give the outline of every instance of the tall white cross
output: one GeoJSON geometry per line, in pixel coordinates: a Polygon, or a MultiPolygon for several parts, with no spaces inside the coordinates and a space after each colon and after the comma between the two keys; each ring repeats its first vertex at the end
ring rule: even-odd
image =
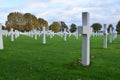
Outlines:
{"type": "Polygon", "coordinates": [[[103,48],[107,48],[107,28],[105,23],[104,25],[104,43],[103,48]]]}
{"type": "Polygon", "coordinates": [[[43,27],[42,39],[42,43],[45,44],[46,44],[46,34],[45,27],[43,27]]]}
{"type": "Polygon", "coordinates": [[[36,41],[37,39],[37,30],[34,30],[34,37],[36,41]]]}
{"type": "Polygon", "coordinates": [[[113,39],[113,31],[111,26],[110,28],[110,43],[112,43],[113,39]]]}
{"type": "Polygon", "coordinates": [[[78,38],[78,28],[77,27],[75,34],[77,40],[78,38]]]}
{"type": "Polygon", "coordinates": [[[15,30],[15,38],[16,40],[19,36],[19,31],[17,30],[15,30]]]}
{"type": "Polygon", "coordinates": [[[3,45],[3,41],[2,30],[2,24],[0,22],[0,50],[3,50],[4,49],[3,45]]]}
{"type": "Polygon", "coordinates": [[[89,66],[90,64],[90,35],[92,32],[92,28],[90,26],[90,22],[89,24],[90,20],[90,17],[88,12],[83,12],[82,15],[82,27],[80,27],[80,32],[82,35],[82,65],[85,66],[89,66]]]}
{"type": "Polygon", "coordinates": [[[67,34],[66,29],[65,27],[64,29],[64,41],[66,41],[67,34]]]}
{"type": "Polygon", "coordinates": [[[13,43],[14,39],[14,32],[12,27],[10,32],[11,34],[11,40],[13,43]]]}

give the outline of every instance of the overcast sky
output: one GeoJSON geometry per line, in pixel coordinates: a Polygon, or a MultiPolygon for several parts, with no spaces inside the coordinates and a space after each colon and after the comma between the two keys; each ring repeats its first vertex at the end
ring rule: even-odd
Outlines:
{"type": "Polygon", "coordinates": [[[83,24],[81,22],[82,18],[82,12],[89,12],[90,14],[90,24],[98,22],[102,24],[107,23],[105,24],[110,24],[116,25],[118,21],[119,19],[120,21],[120,0],[0,0],[0,23],[4,24],[7,19],[7,15],[11,12],[12,12],[30,13],[36,16],[38,18],[43,18],[49,22],[50,25],[53,21],[64,21],[68,26],[73,23],[74,23],[79,26],[83,24]]]}

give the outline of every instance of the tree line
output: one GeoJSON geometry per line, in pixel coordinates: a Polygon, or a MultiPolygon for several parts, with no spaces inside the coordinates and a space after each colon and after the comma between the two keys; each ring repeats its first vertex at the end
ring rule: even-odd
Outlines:
{"type": "MultiPolygon", "coordinates": [[[[12,27],[14,30],[18,30],[23,32],[26,31],[30,31],[34,29],[38,30],[42,30],[42,27],[45,27],[47,31],[48,30],[51,30],[55,32],[64,31],[64,28],[68,29],[66,30],[69,31],[68,28],[68,27],[64,21],[56,22],[51,23],[53,24],[48,25],[48,24],[47,20],[46,20],[42,18],[38,18],[34,15],[30,13],[27,13],[23,14],[19,12],[13,12],[9,13],[9,15],[7,16],[7,20],[5,24],[5,28],[3,28],[9,31],[10,31],[12,27]]],[[[70,31],[73,32],[77,29],[75,24],[73,25],[72,23],[70,31]]]]}
{"type": "MultiPolygon", "coordinates": [[[[30,13],[27,13],[23,14],[19,12],[12,12],[7,16],[7,20],[5,24],[5,27],[3,26],[2,25],[3,29],[10,30],[12,27],[14,30],[18,30],[23,32],[26,31],[30,31],[34,29],[41,30],[42,30],[42,27],[45,27],[47,31],[48,30],[51,30],[55,32],[65,31],[64,30],[65,27],[68,33],[68,31],[72,32],[75,32],[77,28],[77,25],[73,23],[70,25],[70,29],[68,29],[68,27],[64,21],[60,21],[60,22],[55,21],[51,24],[49,26],[47,21],[48,20],[46,20],[42,18],[38,18],[34,15],[30,13]]],[[[101,30],[102,26],[100,23],[94,23],[90,26],[92,27],[94,32],[97,32],[101,30]]],[[[116,26],[116,30],[119,34],[120,32],[120,22],[119,20],[116,26]]],[[[110,29],[111,27],[113,31],[114,29],[114,28],[112,24],[109,24],[107,30],[109,33],[110,29]]]]}
{"type": "Polygon", "coordinates": [[[6,24],[6,29],[9,30],[12,28],[15,30],[24,31],[29,31],[34,29],[41,30],[43,25],[45,27],[46,27],[47,30],[48,28],[48,22],[42,18],[40,18],[36,19],[38,18],[30,13],[27,13],[23,14],[19,12],[13,12],[11,13],[7,16],[7,20],[5,26],[6,24]]]}

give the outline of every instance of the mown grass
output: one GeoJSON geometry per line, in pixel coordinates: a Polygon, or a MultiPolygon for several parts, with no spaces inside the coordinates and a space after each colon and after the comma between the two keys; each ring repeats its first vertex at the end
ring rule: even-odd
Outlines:
{"type": "Polygon", "coordinates": [[[91,37],[90,54],[91,55],[91,64],[89,67],[85,67],[77,65],[78,58],[81,58],[81,36],[77,41],[74,36],[72,36],[69,38],[67,38],[67,42],[65,42],[64,43],[63,38],[56,36],[52,39],[51,40],[48,36],[47,39],[47,44],[45,45],[42,44],[42,40],[40,36],[38,39],[39,40],[33,40],[35,39],[25,36],[21,36],[13,42],[10,41],[10,37],[4,37],[4,50],[1,50],[0,53],[0,80],[119,80],[120,78],[120,35],[113,43],[109,43],[109,38],[108,41],[108,48],[106,49],[103,48],[103,38],[102,36],[98,37],[91,37]],[[93,57],[94,55],[94,58],[92,58],[93,57]]]}

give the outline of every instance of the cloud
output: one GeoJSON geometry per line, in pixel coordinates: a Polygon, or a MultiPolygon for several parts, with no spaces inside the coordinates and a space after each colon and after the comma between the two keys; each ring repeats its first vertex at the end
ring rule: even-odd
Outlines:
{"type": "Polygon", "coordinates": [[[119,6],[120,1],[118,0],[104,0],[104,2],[101,0],[69,0],[27,0],[21,1],[17,0],[13,0],[14,2],[7,0],[1,0],[4,2],[0,3],[0,14],[3,16],[0,16],[1,20],[2,19],[1,23],[4,20],[6,20],[6,16],[11,12],[20,11],[18,12],[27,13],[31,13],[39,18],[39,17],[44,18],[49,22],[49,24],[53,22],[54,21],[63,21],[67,23],[69,25],[73,23],[76,23],[77,25],[81,25],[82,19],[82,12],[89,12],[90,14],[90,20],[91,24],[97,22],[101,23],[102,24],[106,23],[109,24],[116,24],[119,19],[120,21],[120,14],[119,16],[120,8],[119,9],[120,5],[119,6]]]}

